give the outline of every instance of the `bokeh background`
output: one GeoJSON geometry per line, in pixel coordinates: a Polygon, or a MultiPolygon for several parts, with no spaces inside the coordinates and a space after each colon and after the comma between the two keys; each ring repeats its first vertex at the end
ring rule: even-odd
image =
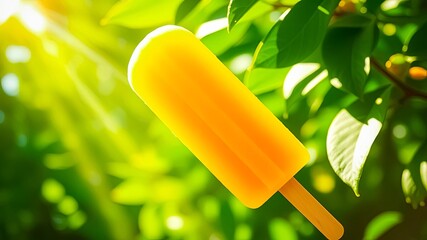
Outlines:
{"type": "MultiPolygon", "coordinates": [[[[236,30],[228,35],[224,22],[228,1],[200,1],[204,4],[195,9],[191,16],[183,9],[178,17],[174,11],[181,1],[148,1],[145,13],[129,10],[122,17],[119,13],[123,7],[115,1],[73,0],[42,0],[36,1],[0,0],[0,239],[240,239],[323,239],[322,235],[278,193],[259,209],[247,209],[233,197],[169,131],[134,94],[127,83],[127,63],[135,46],[149,32],[162,24],[176,22],[199,34],[205,44],[241,79],[259,42],[263,39],[280,14],[267,4],[250,22],[236,26],[236,30]]],[[[346,230],[344,239],[427,239],[427,212],[422,202],[416,209],[406,202],[401,186],[402,171],[418,144],[412,142],[426,132],[424,118],[413,116],[413,122],[407,122],[414,108],[425,112],[426,106],[418,102],[407,102],[407,106],[390,114],[388,124],[372,148],[361,180],[359,197],[335,175],[327,160],[325,146],[327,128],[340,106],[330,105],[313,119],[309,119],[305,113],[316,100],[315,92],[308,103],[288,112],[290,117],[283,116],[285,106],[282,91],[283,82],[250,82],[245,82],[311,151],[311,162],[295,176],[316,198],[342,222],[346,230]]],[[[280,72],[263,73],[272,78],[284,75],[280,72]]]]}

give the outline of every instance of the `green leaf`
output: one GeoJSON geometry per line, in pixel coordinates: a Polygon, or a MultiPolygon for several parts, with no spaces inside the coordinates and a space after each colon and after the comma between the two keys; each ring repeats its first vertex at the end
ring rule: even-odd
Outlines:
{"type": "Polygon", "coordinates": [[[406,198],[406,202],[411,204],[415,209],[419,206],[424,206],[426,202],[424,202],[427,197],[427,140],[418,148],[411,161],[405,169],[402,174],[402,189],[404,194],[406,198]]]}
{"type": "Polygon", "coordinates": [[[271,91],[282,87],[286,73],[288,72],[290,68],[286,68],[268,69],[256,68],[258,69],[250,69],[245,76],[244,82],[247,87],[256,95],[271,91]]]}
{"type": "Polygon", "coordinates": [[[322,61],[321,59],[320,48],[317,48],[315,52],[304,60],[303,62],[293,65],[290,70],[287,74],[284,81],[283,88],[283,94],[285,98],[286,102],[287,109],[290,110],[295,106],[295,108],[300,101],[305,101],[309,106],[314,107],[312,110],[316,109],[315,105],[317,104],[312,105],[313,101],[317,101],[322,102],[324,97],[323,90],[316,93],[314,98],[309,96],[309,94],[318,88],[319,84],[323,83],[325,92],[326,94],[326,89],[330,89],[330,82],[324,81],[328,76],[327,72],[321,63],[322,61]]]}
{"type": "Polygon", "coordinates": [[[349,15],[336,22],[326,35],[322,48],[324,64],[328,70],[330,79],[336,78],[339,82],[337,87],[343,89],[360,97],[363,93],[369,70],[364,68],[370,65],[365,64],[375,45],[377,37],[378,30],[372,19],[364,16],[356,15],[349,15]]]}
{"type": "Polygon", "coordinates": [[[246,34],[250,24],[240,24],[235,28],[229,32],[224,28],[203,37],[201,40],[205,46],[207,46],[214,54],[218,56],[220,55],[229,49],[234,45],[238,43],[244,36],[246,34]]]}
{"type": "MultiPolygon", "coordinates": [[[[224,14],[223,12],[227,5],[229,3],[223,0],[218,1],[204,0],[200,0],[198,4],[189,12],[187,14],[179,23],[179,25],[184,27],[192,32],[198,32],[200,27],[206,23],[213,20],[217,19],[222,18],[224,14]]],[[[224,17],[225,21],[224,28],[226,28],[228,24],[226,18],[224,17]]]]}
{"type": "Polygon", "coordinates": [[[420,57],[424,59],[427,58],[427,50],[426,46],[427,40],[427,21],[418,28],[418,29],[412,37],[408,44],[406,54],[410,56],[415,56],[420,57]]]}
{"type": "Polygon", "coordinates": [[[327,135],[327,153],[329,161],[336,174],[347,184],[352,188],[357,196],[359,196],[358,186],[363,169],[364,164],[374,141],[381,129],[387,111],[390,93],[390,89],[381,88],[364,96],[364,100],[358,100],[345,109],[342,109],[336,116],[332,122],[327,135]]]}
{"type": "Polygon", "coordinates": [[[353,95],[347,93],[337,89],[331,86],[325,95],[321,105],[319,108],[321,109],[323,108],[336,107],[343,108],[346,106],[348,106],[358,98],[353,95]]]}
{"type": "Polygon", "coordinates": [[[174,23],[176,10],[181,2],[181,0],[122,0],[115,4],[101,21],[101,25],[116,24],[132,28],[145,28],[154,27],[166,24],[170,24],[174,23]]]}
{"type": "Polygon", "coordinates": [[[318,110],[319,104],[323,102],[327,90],[331,88],[329,82],[324,81],[327,77],[327,71],[317,63],[301,63],[294,65],[286,76],[283,88],[283,92],[286,102],[286,111],[283,116],[288,117],[287,114],[291,114],[290,118],[294,118],[296,114],[301,116],[301,104],[305,105],[307,106],[308,114],[312,114],[318,110]]]}
{"type": "Polygon", "coordinates": [[[256,0],[230,0],[227,13],[228,23],[228,29],[231,30],[238,21],[243,17],[245,13],[249,11],[253,5],[258,1],[256,0]]]}
{"type": "Polygon", "coordinates": [[[319,83],[327,77],[327,72],[323,69],[319,63],[300,63],[294,65],[287,74],[284,81],[284,85],[283,90],[285,99],[288,99],[296,95],[301,96],[305,95],[319,83]]]}
{"type": "Polygon", "coordinates": [[[284,18],[276,23],[262,42],[256,53],[256,59],[254,63],[254,68],[281,68],[290,66],[303,60],[314,52],[324,38],[329,21],[335,8],[339,1],[337,0],[302,0],[296,4],[284,18]]]}
{"type": "Polygon", "coordinates": [[[257,96],[262,103],[277,117],[282,117],[286,112],[285,100],[284,102],[282,91],[271,91],[257,96]]]}
{"type": "Polygon", "coordinates": [[[393,212],[392,211],[388,212],[384,212],[375,217],[374,219],[370,221],[370,222],[366,228],[365,233],[363,239],[366,240],[370,240],[377,239],[380,237],[390,229],[401,222],[402,222],[403,218],[401,213],[397,212],[393,212]]]}
{"type": "MultiPolygon", "coordinates": [[[[419,26],[414,23],[410,23],[405,25],[399,26],[399,30],[398,32],[397,30],[395,35],[399,38],[400,41],[406,45],[408,45],[409,42],[414,35],[417,31],[419,26]]],[[[404,50],[404,48],[401,49],[404,50]]]]}
{"type": "Polygon", "coordinates": [[[200,2],[202,0],[184,0],[179,6],[176,13],[175,19],[175,23],[178,23],[186,17],[200,2]]]}
{"type": "MultiPolygon", "coordinates": [[[[246,22],[255,20],[261,18],[262,18],[274,11],[274,6],[273,6],[267,2],[263,1],[258,1],[239,19],[238,23],[246,22]]],[[[267,30],[270,28],[266,26],[267,30]]]]}

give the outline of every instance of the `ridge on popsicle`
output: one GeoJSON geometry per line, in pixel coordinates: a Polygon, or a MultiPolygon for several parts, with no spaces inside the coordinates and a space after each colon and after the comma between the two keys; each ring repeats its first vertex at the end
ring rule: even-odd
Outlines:
{"type": "Polygon", "coordinates": [[[256,208],[260,206],[279,190],[295,206],[329,239],[339,239],[343,233],[343,229],[339,222],[310,195],[293,177],[309,160],[309,153],[299,140],[249,91],[232,72],[225,67],[191,32],[181,27],[168,25],[158,28],[146,36],[136,48],[130,60],[128,71],[129,82],[133,90],[145,103],[181,141],[211,172],[216,178],[247,207],[256,208]]]}

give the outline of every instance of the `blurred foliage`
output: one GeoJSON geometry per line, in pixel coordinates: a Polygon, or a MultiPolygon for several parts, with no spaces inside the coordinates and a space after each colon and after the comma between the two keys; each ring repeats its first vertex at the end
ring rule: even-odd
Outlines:
{"type": "Polygon", "coordinates": [[[312,159],[296,176],[320,202],[342,222],[345,228],[344,239],[427,239],[427,211],[425,207],[427,192],[427,82],[426,78],[427,0],[263,0],[255,1],[231,0],[136,0],[108,1],[0,0],[0,239],[321,239],[322,235],[298,212],[278,194],[257,210],[248,209],[238,202],[153,115],[129,88],[126,78],[127,63],[134,48],[147,33],[163,24],[178,24],[194,32],[309,149],[312,159]]]}

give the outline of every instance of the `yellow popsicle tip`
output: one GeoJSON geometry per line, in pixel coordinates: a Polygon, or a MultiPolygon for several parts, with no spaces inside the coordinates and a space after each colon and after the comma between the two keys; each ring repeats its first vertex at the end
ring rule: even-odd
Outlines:
{"type": "Polygon", "coordinates": [[[187,31],[188,33],[188,30],[182,27],[174,25],[166,25],[156,29],[148,34],[146,36],[137,46],[132,54],[128,66],[128,80],[129,84],[134,92],[136,92],[134,88],[132,79],[133,71],[140,57],[141,53],[153,40],[166,34],[171,32],[178,31],[187,31]]]}

